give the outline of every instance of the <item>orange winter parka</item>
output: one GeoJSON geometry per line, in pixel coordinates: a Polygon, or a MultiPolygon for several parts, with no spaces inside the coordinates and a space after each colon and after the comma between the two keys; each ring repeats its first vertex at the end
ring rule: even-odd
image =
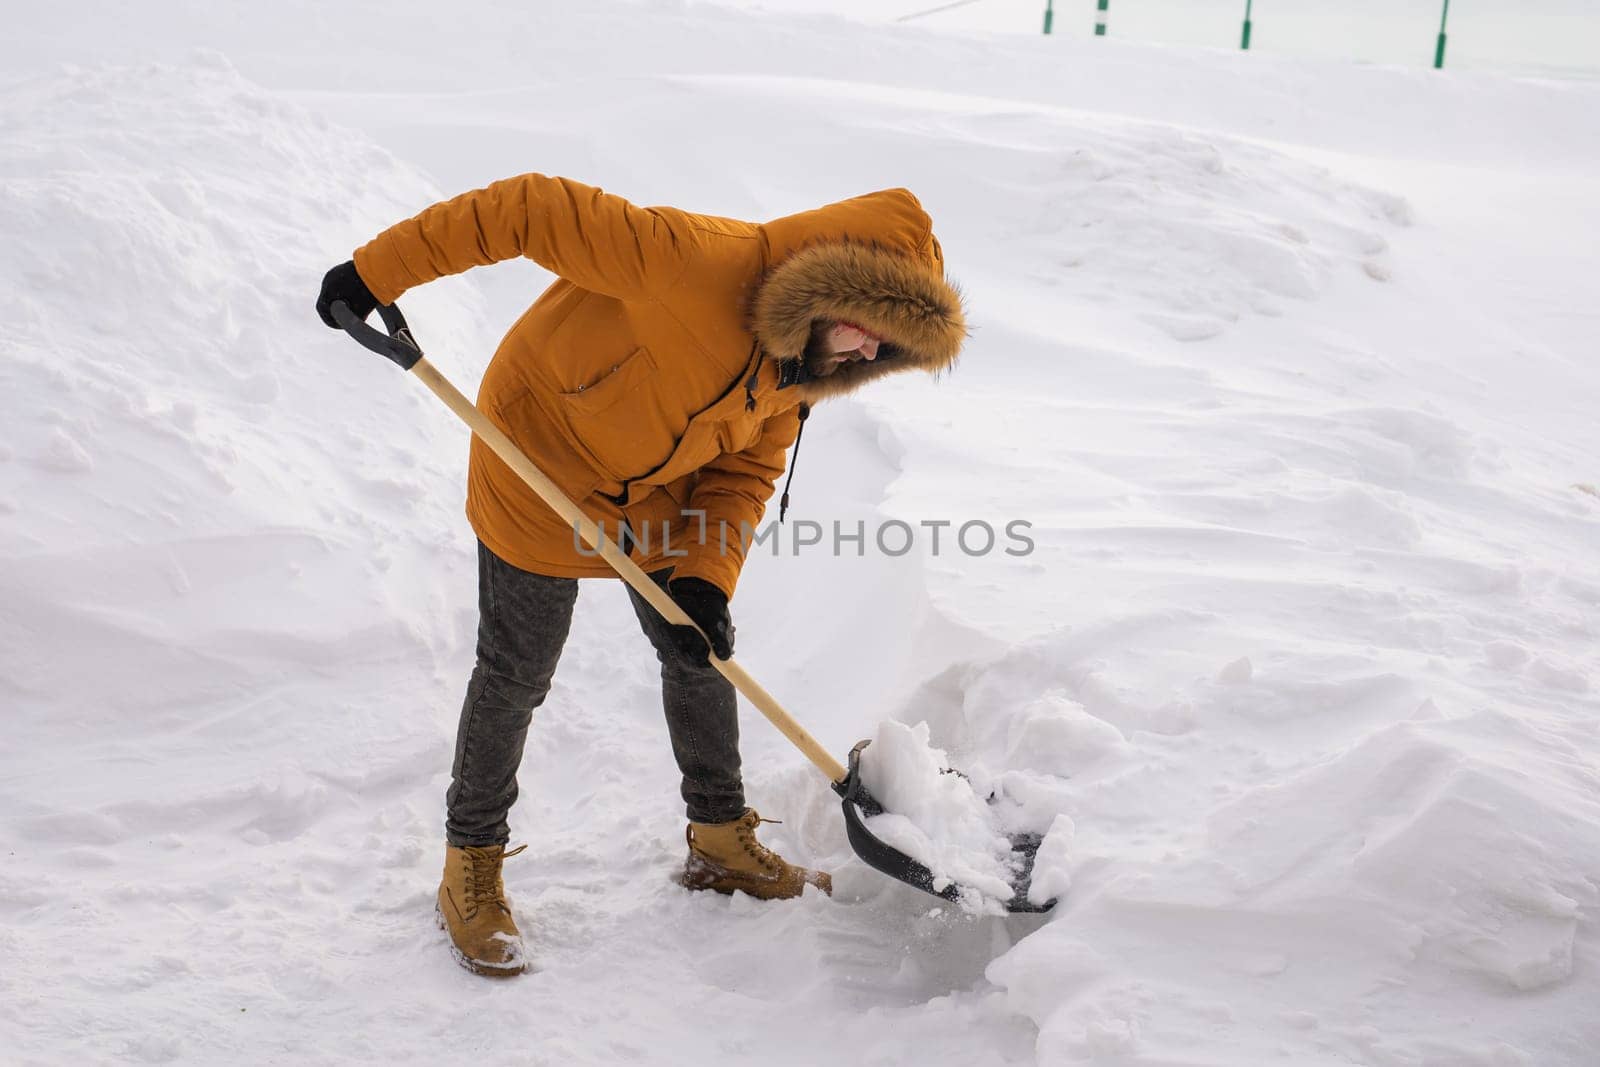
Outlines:
{"type": "MultiPolygon", "coordinates": [[[[573,180],[528,173],[440,203],[380,234],[354,254],[358,272],[380,302],[390,304],[411,287],[480,265],[525,255],[559,277],[507,332],[484,376],[476,404],[612,537],[625,519],[639,543],[632,555],[646,570],[673,565],[676,577],[699,576],[732,595],[746,553],[741,531],[757,527],[800,425],[802,405],[904,366],[936,371],[950,365],[965,333],[959,297],[943,278],[943,259],[926,213],[907,190],[886,190],[762,224],[637,205],[573,180]],[[834,380],[795,375],[813,321],[830,317],[859,323],[889,340],[891,358],[834,380]]],[[[466,510],[477,537],[499,558],[530,572],[561,577],[610,576],[611,570],[479,440],[472,440],[466,510]]]]}

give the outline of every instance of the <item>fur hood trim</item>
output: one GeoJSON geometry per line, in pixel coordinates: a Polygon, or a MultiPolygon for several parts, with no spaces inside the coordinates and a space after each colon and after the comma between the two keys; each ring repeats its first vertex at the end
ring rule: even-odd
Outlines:
{"type": "Polygon", "coordinates": [[[840,320],[855,323],[885,339],[877,359],[843,364],[833,374],[805,379],[799,387],[807,401],[848,393],[869,381],[903,370],[918,369],[937,374],[952,367],[967,333],[961,293],[932,264],[879,246],[840,242],[814,244],[795,253],[770,270],[757,294],[753,310],[753,328],[765,354],[779,362],[801,360],[816,320],[840,320]]]}

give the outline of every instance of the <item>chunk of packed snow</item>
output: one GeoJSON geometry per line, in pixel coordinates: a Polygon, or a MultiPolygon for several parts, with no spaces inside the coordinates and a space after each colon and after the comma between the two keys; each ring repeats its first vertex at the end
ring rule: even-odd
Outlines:
{"type": "Polygon", "coordinates": [[[1218,679],[1221,683],[1231,685],[1242,685],[1251,681],[1254,671],[1252,663],[1247,656],[1233,661],[1222,668],[1218,675],[1218,679]]]}
{"type": "Polygon", "coordinates": [[[1071,887],[1071,864],[1076,826],[1068,815],[1058,815],[1037,850],[1026,900],[1037,906],[1043,906],[1064,896],[1071,887]]]}
{"type": "Polygon", "coordinates": [[[931,746],[929,726],[925,721],[913,726],[885,721],[862,756],[863,784],[884,807],[885,813],[865,819],[868,829],[879,839],[927,867],[934,876],[934,889],[942,891],[953,883],[960,889],[960,906],[971,912],[995,912],[1012,897],[1015,862],[1008,837],[999,829],[986,800],[975,792],[969,779],[951,770],[946,752],[931,746]]]}

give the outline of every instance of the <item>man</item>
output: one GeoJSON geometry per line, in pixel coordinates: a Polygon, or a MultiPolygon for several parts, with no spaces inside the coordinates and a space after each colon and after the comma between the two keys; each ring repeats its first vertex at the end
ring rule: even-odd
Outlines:
{"type": "MultiPolygon", "coordinates": [[[[734,630],[728,608],[745,556],[742,532],[756,527],[811,403],[899,370],[941,371],[952,364],[966,334],[960,296],[944,278],[941,250],[918,200],[904,189],[882,191],[762,224],[640,206],[571,180],[528,173],[440,203],[378,235],[325,277],[317,308],[330,327],[330,304],[341,299],[361,318],[419,284],[485,264],[526,255],[558,278],[509,330],[484,376],[477,404],[589,515],[622,536],[630,554],[705,632],[670,626],[631,589],[635,611],[660,660],[664,707],[688,816],[684,886],[772,899],[798,896],[808,884],[830,892],[829,875],[792,866],[756,840],[759,815],[744,805],[734,690],[708,660],[732,655],[734,630]]],[[[480,609],[477,656],[460,719],[447,805],[447,850],[437,907],[460,963],[481,975],[519,974],[526,961],[500,875],[530,713],[545,699],[568,631],[579,578],[614,576],[490,449],[474,438],[469,463],[467,513],[479,541],[480,609]]]]}

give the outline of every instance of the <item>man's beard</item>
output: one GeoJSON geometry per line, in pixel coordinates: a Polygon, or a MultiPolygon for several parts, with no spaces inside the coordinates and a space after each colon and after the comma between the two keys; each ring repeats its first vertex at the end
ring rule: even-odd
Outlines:
{"type": "Polygon", "coordinates": [[[804,365],[812,377],[826,377],[836,372],[843,364],[838,353],[830,352],[827,343],[827,330],[819,325],[812,329],[803,356],[804,365]]]}

